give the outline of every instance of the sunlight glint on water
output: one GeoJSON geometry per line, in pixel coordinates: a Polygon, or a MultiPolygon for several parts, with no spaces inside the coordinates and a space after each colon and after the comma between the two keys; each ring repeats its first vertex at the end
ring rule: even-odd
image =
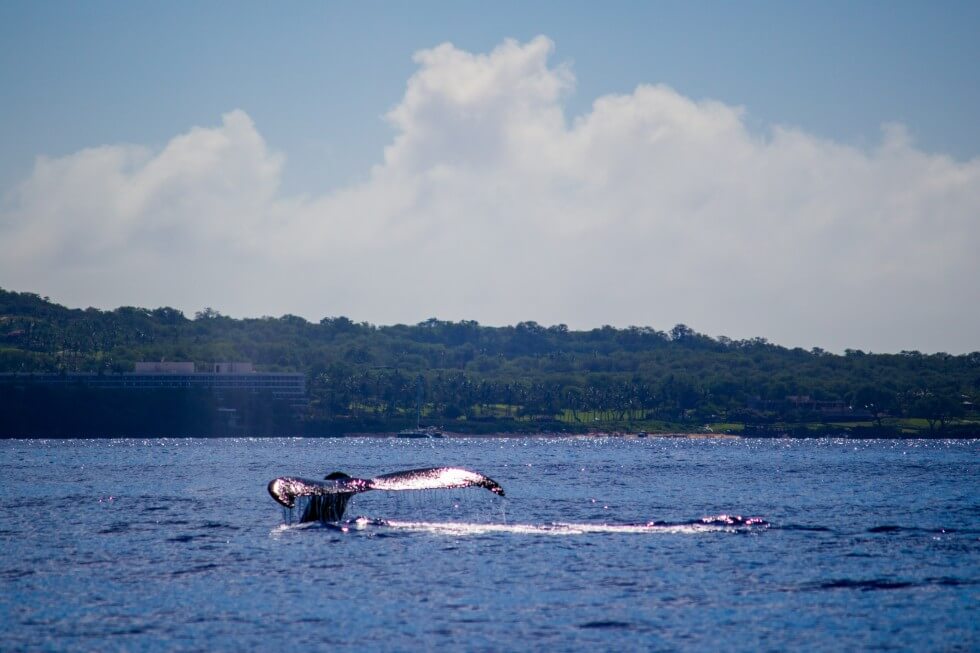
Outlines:
{"type": "Polygon", "coordinates": [[[977,649],[980,574],[980,443],[965,441],[702,441],[607,438],[405,441],[372,439],[13,441],[0,442],[0,571],[3,650],[81,650],[264,649],[273,641],[302,650],[330,648],[503,650],[519,648],[597,649],[733,649],[977,649]],[[349,503],[345,524],[296,524],[265,492],[269,479],[289,474],[315,479],[337,469],[361,477],[430,466],[464,466],[490,475],[507,490],[505,500],[480,489],[413,492],[367,492],[349,503]],[[723,515],[762,516],[770,526],[702,522],[702,518],[723,515]]]}

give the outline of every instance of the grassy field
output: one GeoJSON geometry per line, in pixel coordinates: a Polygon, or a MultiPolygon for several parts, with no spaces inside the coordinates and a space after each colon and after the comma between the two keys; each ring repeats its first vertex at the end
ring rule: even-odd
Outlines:
{"type": "MultiPolygon", "coordinates": [[[[432,404],[422,406],[422,425],[436,426],[447,431],[465,434],[514,433],[616,433],[745,435],[751,437],[773,437],[786,435],[794,437],[943,437],[948,434],[957,437],[980,437],[980,420],[958,420],[950,422],[944,431],[937,424],[931,430],[927,420],[911,418],[884,418],[880,427],[869,421],[831,422],[778,422],[758,425],[727,421],[671,421],[648,419],[644,411],[574,411],[567,409],[555,415],[534,415],[526,413],[523,406],[516,404],[473,405],[456,418],[439,417],[440,412],[432,404]]],[[[416,412],[400,409],[387,416],[376,406],[357,405],[350,408],[368,419],[372,428],[381,432],[394,432],[415,424],[416,412]]]]}

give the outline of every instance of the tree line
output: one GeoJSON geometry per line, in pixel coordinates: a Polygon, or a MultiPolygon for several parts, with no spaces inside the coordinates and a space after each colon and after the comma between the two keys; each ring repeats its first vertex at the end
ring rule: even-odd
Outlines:
{"type": "Polygon", "coordinates": [[[208,307],[190,318],[175,308],[70,309],[35,294],[0,290],[0,372],[87,372],[108,374],[132,371],[135,361],[193,361],[201,365],[222,361],[248,360],[264,371],[301,371],[309,376],[310,404],[302,427],[311,433],[396,429],[413,421],[420,396],[425,421],[456,430],[587,430],[598,426],[637,429],[693,429],[720,422],[762,433],[791,424],[849,423],[844,428],[876,428],[879,432],[919,426],[931,433],[973,431],[980,394],[980,352],[958,355],[912,351],[882,354],[850,349],[839,355],[818,349],[785,348],[761,338],[742,340],[704,335],[681,323],[664,332],[650,327],[600,328],[576,332],[563,325],[544,326],[530,321],[503,327],[430,319],[418,324],[381,326],[331,316],[314,323],[296,315],[234,319],[208,307]]]}

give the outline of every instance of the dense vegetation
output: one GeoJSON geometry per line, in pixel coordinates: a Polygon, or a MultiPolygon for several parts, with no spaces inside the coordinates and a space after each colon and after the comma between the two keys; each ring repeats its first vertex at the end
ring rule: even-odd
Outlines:
{"type": "Polygon", "coordinates": [[[313,323],[294,315],[235,320],[207,308],[190,319],[174,308],[68,309],[31,293],[0,291],[0,372],[127,372],[140,360],[211,362],[245,360],[266,371],[300,371],[308,374],[311,402],[301,428],[309,433],[399,429],[412,422],[421,395],[425,422],[467,432],[610,429],[692,431],[711,429],[760,434],[779,432],[814,434],[847,431],[880,435],[977,433],[980,422],[975,407],[980,401],[980,352],[963,355],[919,353],[873,354],[851,349],[841,356],[819,350],[787,349],[761,339],[739,340],[702,335],[680,323],[667,333],[646,327],[615,328],[607,326],[583,332],[528,322],[506,327],[486,327],[470,321],[450,322],[431,319],[416,325],[375,326],[336,316],[313,323]]]}

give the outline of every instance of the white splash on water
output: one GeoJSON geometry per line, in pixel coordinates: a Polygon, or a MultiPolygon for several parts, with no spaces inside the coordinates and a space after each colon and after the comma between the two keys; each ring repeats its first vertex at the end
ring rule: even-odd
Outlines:
{"type": "Polygon", "coordinates": [[[274,537],[288,531],[326,526],[330,529],[346,533],[353,530],[382,529],[386,528],[404,531],[419,532],[460,537],[500,534],[554,536],[569,536],[599,534],[675,534],[690,535],[706,533],[733,533],[743,531],[752,526],[764,524],[727,524],[711,519],[701,522],[674,524],[655,523],[639,524],[576,523],[556,522],[545,524],[526,524],[381,520],[360,517],[356,519],[335,524],[306,523],[302,524],[282,524],[269,533],[274,537]]]}
{"type": "Polygon", "coordinates": [[[572,535],[605,534],[694,534],[710,532],[734,532],[738,529],[733,526],[714,524],[601,524],[556,522],[548,524],[506,524],[450,522],[418,522],[385,520],[384,525],[394,529],[427,532],[435,534],[459,536],[469,536],[500,533],[527,535],[567,536],[572,535]]]}

